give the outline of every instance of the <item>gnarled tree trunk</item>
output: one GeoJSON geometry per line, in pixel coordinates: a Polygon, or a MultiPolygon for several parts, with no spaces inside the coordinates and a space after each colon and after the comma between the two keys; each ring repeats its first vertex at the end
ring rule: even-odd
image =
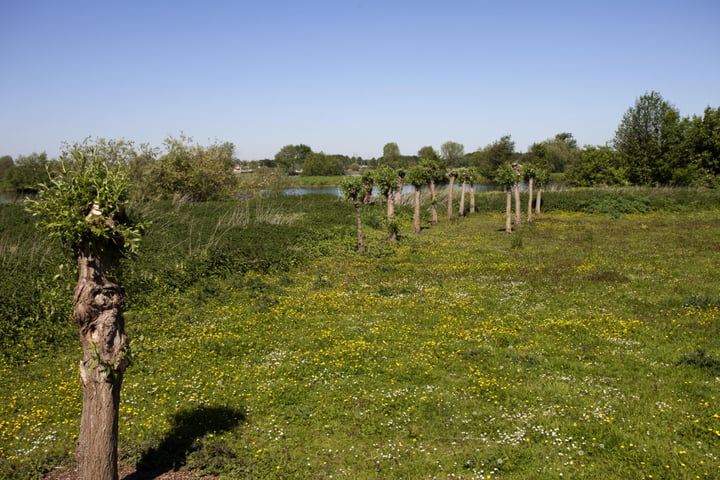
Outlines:
{"type": "Polygon", "coordinates": [[[79,365],[83,389],[83,405],[80,432],[77,448],[77,456],[80,480],[118,480],[117,458],[118,416],[120,393],[124,371],[129,363],[122,311],[125,299],[123,289],[110,277],[110,272],[117,262],[117,253],[111,248],[104,248],[91,245],[84,245],[76,250],[79,272],[78,281],[74,294],[74,320],[78,326],[82,344],[83,358],[79,365]]]}
{"type": "Polygon", "coordinates": [[[461,191],[461,195],[459,207],[459,216],[464,218],[465,214],[465,198],[467,181],[463,180],[462,185],[461,191]]]}

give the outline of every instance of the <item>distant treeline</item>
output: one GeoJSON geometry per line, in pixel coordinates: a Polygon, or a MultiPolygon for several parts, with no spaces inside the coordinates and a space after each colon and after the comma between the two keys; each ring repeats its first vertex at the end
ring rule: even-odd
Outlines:
{"type": "MultiPolygon", "coordinates": [[[[386,165],[398,169],[406,169],[425,159],[435,157],[447,168],[472,167],[487,180],[493,179],[499,167],[511,163],[531,165],[536,169],[546,171],[567,185],[580,186],[622,185],[659,186],[700,186],[713,188],[720,185],[720,108],[707,107],[703,114],[683,117],[676,108],[655,91],[640,96],[623,116],[612,141],[602,146],[587,145],[580,147],[571,133],[563,132],[543,141],[532,144],[526,153],[516,152],[513,138],[509,135],[467,154],[464,145],[450,141],[444,143],[438,152],[431,146],[422,147],[416,154],[403,154],[395,141],[384,144],[382,156],[371,159],[313,151],[309,145],[286,145],[271,159],[248,161],[235,158],[235,144],[227,142],[205,146],[195,145],[189,137],[169,137],[160,149],[143,144],[136,148],[132,142],[120,141],[110,142],[117,150],[117,160],[128,162],[137,197],[142,199],[180,197],[190,200],[205,200],[233,192],[238,175],[251,172],[262,175],[304,175],[309,176],[338,175],[386,165]]],[[[0,188],[21,192],[31,192],[48,179],[47,171],[58,167],[59,159],[49,159],[45,153],[34,153],[14,159],[7,155],[0,158],[0,188]]]]}

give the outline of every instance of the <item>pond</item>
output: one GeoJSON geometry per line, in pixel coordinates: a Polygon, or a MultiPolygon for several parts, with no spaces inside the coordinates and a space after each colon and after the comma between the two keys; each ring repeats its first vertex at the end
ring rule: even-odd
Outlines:
{"type": "Polygon", "coordinates": [[[0,203],[14,203],[19,202],[25,199],[29,195],[27,194],[18,193],[11,191],[2,191],[0,194],[0,203]]]}

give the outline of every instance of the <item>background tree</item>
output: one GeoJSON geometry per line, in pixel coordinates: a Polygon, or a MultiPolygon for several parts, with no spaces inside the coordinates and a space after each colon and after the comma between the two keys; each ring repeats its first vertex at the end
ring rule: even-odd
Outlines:
{"type": "Polygon", "coordinates": [[[169,137],[164,143],[166,152],[155,164],[148,176],[149,184],[154,186],[157,196],[165,198],[175,198],[187,201],[206,201],[214,197],[228,194],[236,184],[236,177],[233,172],[234,168],[234,159],[225,146],[219,145],[213,145],[207,148],[192,144],[191,137],[181,136],[178,138],[169,137]]]}
{"type": "Polygon", "coordinates": [[[449,141],[444,143],[441,147],[441,156],[445,162],[448,167],[458,167],[462,158],[464,157],[464,146],[458,142],[449,141]]]}
{"type": "Polygon", "coordinates": [[[493,143],[486,146],[478,152],[476,162],[481,174],[487,178],[493,178],[500,166],[513,161],[515,154],[515,144],[510,135],[506,135],[493,143]]]}
{"type": "Polygon", "coordinates": [[[291,175],[295,174],[298,170],[302,168],[308,156],[312,153],[312,149],[308,146],[303,144],[297,145],[286,145],[275,155],[274,159],[277,166],[285,171],[286,174],[291,175]]]}
{"type": "Polygon", "coordinates": [[[14,166],[13,158],[9,155],[5,155],[0,158],[0,182],[4,181],[6,176],[7,171],[14,166]]]}
{"type": "Polygon", "coordinates": [[[678,185],[690,185],[712,187],[720,187],[720,108],[714,109],[707,106],[702,117],[695,115],[691,118],[683,119],[679,128],[683,134],[677,145],[672,146],[668,155],[673,157],[671,161],[673,168],[670,183],[678,185]]]}
{"type": "Polygon", "coordinates": [[[307,157],[303,165],[302,172],[302,176],[327,176],[344,175],[344,168],[342,162],[334,156],[325,154],[321,152],[319,153],[312,152],[307,157]]]}
{"type": "Polygon", "coordinates": [[[364,191],[364,183],[362,178],[357,176],[344,177],[341,183],[341,188],[346,198],[352,201],[355,209],[357,230],[357,251],[362,254],[365,251],[364,236],[363,232],[361,202],[364,191]]]}
{"type": "Polygon", "coordinates": [[[517,183],[517,173],[512,167],[510,163],[503,164],[497,169],[493,178],[496,183],[504,188],[506,195],[505,229],[506,234],[512,234],[512,193],[514,185],[517,183]]]}
{"type": "Polygon", "coordinates": [[[127,159],[120,155],[130,150],[125,142],[99,142],[92,144],[87,142],[65,147],[60,172],[39,190],[38,200],[29,203],[28,209],[40,218],[39,226],[45,230],[51,238],[56,238],[72,249],[78,264],[78,280],[74,294],[73,319],[78,326],[82,345],[82,360],[79,365],[83,389],[83,406],[77,452],[80,480],[114,480],[118,479],[117,462],[118,414],[121,387],[124,372],[129,363],[127,338],[125,334],[122,311],[126,296],[113,273],[122,255],[136,250],[140,237],[140,228],[127,217],[125,210],[128,194],[127,159]]]}
{"type": "Polygon", "coordinates": [[[385,144],[383,148],[382,165],[388,166],[394,168],[399,168],[405,166],[397,143],[393,142],[390,142],[385,144]]]}
{"type": "Polygon", "coordinates": [[[620,155],[609,146],[586,146],[579,153],[577,161],[571,165],[565,173],[564,181],[568,184],[582,187],[624,185],[628,183],[628,173],[626,167],[622,165],[622,161],[620,155]]]}
{"type": "Polygon", "coordinates": [[[631,183],[643,185],[648,185],[654,183],[665,183],[670,180],[659,174],[659,167],[663,157],[671,148],[670,140],[679,120],[679,115],[676,109],[671,105],[658,93],[653,91],[638,98],[633,106],[625,113],[615,134],[614,145],[628,168],[628,177],[631,183]]]}
{"type": "Polygon", "coordinates": [[[17,192],[23,192],[32,193],[37,192],[39,185],[47,180],[47,169],[50,163],[45,152],[39,154],[35,153],[25,156],[18,156],[13,165],[6,170],[6,180],[10,187],[17,192]]]}
{"type": "Polygon", "coordinates": [[[540,143],[535,143],[531,146],[527,155],[530,161],[540,167],[548,170],[552,172],[563,172],[577,161],[579,154],[579,149],[576,141],[571,133],[564,132],[557,134],[553,139],[548,139],[540,143]]]}
{"type": "Polygon", "coordinates": [[[414,187],[414,204],[413,227],[414,234],[420,233],[421,229],[421,187],[427,184],[431,177],[431,173],[428,169],[421,165],[414,165],[407,170],[405,178],[408,183],[414,187]]]}
{"type": "Polygon", "coordinates": [[[388,166],[382,166],[374,171],[374,183],[377,187],[381,195],[385,198],[387,207],[386,220],[388,235],[388,240],[394,241],[398,241],[398,226],[395,219],[394,204],[394,198],[398,183],[399,174],[398,170],[388,166]]]}

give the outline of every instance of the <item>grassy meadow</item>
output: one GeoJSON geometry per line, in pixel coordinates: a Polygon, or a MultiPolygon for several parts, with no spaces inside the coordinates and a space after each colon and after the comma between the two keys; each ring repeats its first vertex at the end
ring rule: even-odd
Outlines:
{"type": "MultiPolygon", "coordinates": [[[[677,479],[720,478],[720,212],[716,194],[709,194],[703,209],[691,194],[670,192],[595,200],[590,192],[548,192],[545,205],[569,205],[568,196],[577,195],[583,208],[552,208],[506,237],[502,194],[478,195],[479,213],[431,227],[426,217],[421,235],[411,234],[411,206],[399,206],[402,239],[394,244],[384,241],[381,204],[365,208],[366,255],[354,253],[355,231],[353,205],[328,195],[189,207],[145,209],[152,222],[143,254],[123,268],[130,300],[125,318],[135,360],[125,375],[120,412],[120,458],[144,472],[181,468],[231,479],[677,479]]],[[[0,357],[0,478],[37,478],[56,464],[72,465],[81,407],[77,365],[80,350],[68,320],[56,343],[35,355],[0,357]]]]}

